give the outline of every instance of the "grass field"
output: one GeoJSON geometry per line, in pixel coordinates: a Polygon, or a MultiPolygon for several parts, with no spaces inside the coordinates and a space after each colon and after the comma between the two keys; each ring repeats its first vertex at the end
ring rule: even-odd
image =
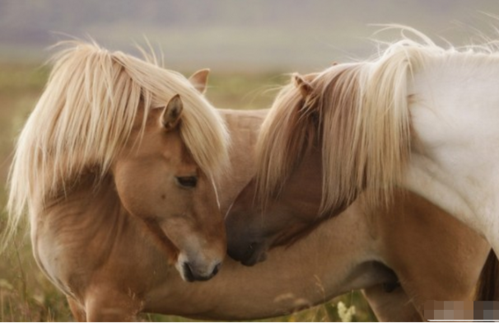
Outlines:
{"type": "MultiPolygon", "coordinates": [[[[33,259],[26,230],[21,230],[6,252],[0,256],[0,321],[73,321],[72,317],[62,293],[57,290],[41,273],[33,259]]],[[[34,66],[0,64],[0,181],[5,184],[15,138],[42,91],[48,74],[47,69],[34,66]]],[[[253,75],[225,75],[217,76],[214,70],[207,96],[218,108],[248,109],[269,107],[277,86],[286,82],[288,78],[277,73],[253,75]]],[[[355,306],[355,313],[351,319],[355,321],[376,320],[367,304],[359,292],[352,292],[323,305],[288,316],[272,319],[279,321],[340,321],[337,304],[340,300],[346,307],[355,306]]],[[[146,321],[185,321],[186,319],[172,316],[152,315],[142,315],[140,319],[146,321]]],[[[3,211],[6,199],[6,186],[0,193],[0,204],[3,211]]],[[[5,221],[5,212],[1,212],[0,229],[5,221]]]]}

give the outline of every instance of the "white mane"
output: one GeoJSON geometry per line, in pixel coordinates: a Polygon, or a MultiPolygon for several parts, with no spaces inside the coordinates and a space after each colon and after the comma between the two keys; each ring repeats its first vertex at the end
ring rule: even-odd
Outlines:
{"type": "Polygon", "coordinates": [[[427,66],[429,62],[437,58],[444,63],[459,55],[465,61],[473,57],[477,64],[487,61],[495,51],[493,42],[483,46],[468,46],[461,50],[451,47],[445,49],[438,46],[422,33],[409,28],[403,28],[401,40],[389,44],[375,57],[367,61],[335,65],[318,74],[310,82],[314,92],[304,101],[298,88],[291,85],[286,86],[277,97],[269,114],[262,126],[257,145],[257,180],[258,190],[263,200],[279,192],[289,174],[296,165],[296,159],[305,151],[303,145],[310,143],[302,137],[315,132],[302,128],[318,126],[303,119],[314,113],[318,114],[323,158],[323,187],[322,212],[327,213],[339,205],[353,201],[367,187],[380,189],[369,191],[368,202],[373,204],[390,200],[394,186],[401,182],[415,137],[411,137],[409,106],[410,100],[415,100],[408,91],[408,86],[414,74],[427,66]],[[406,37],[404,31],[408,31],[417,36],[417,40],[406,37]]]}
{"type": "Polygon", "coordinates": [[[143,128],[150,108],[163,107],[176,94],[180,94],[184,105],[182,119],[181,136],[196,162],[208,174],[217,173],[223,166],[227,158],[228,136],[222,119],[214,108],[207,102],[181,74],[157,66],[153,55],[153,62],[144,61],[120,52],[110,52],[96,45],[77,41],[59,43],[64,48],[53,57],[54,66],[44,92],[25,125],[19,138],[10,174],[10,194],[7,208],[10,214],[6,237],[11,237],[26,207],[31,211],[43,204],[44,200],[52,195],[59,195],[68,183],[90,168],[97,168],[101,175],[105,175],[114,159],[127,142],[140,106],[145,106],[143,128]]]}

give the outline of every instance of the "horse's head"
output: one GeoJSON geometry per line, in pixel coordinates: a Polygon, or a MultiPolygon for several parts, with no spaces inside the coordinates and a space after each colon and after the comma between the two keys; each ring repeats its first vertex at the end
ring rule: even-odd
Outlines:
{"type": "Polygon", "coordinates": [[[228,252],[230,256],[246,265],[252,265],[266,258],[266,251],[272,247],[291,244],[307,234],[317,226],[324,219],[318,216],[322,193],[320,164],[321,162],[319,153],[315,151],[305,157],[302,163],[290,176],[278,196],[268,198],[264,204],[259,202],[256,182],[253,178],[248,185],[243,189],[234,202],[225,220],[228,239],[228,252]]]}
{"type": "MultiPolygon", "coordinates": [[[[215,140],[223,140],[207,127],[214,126],[212,120],[205,120],[195,126],[196,118],[201,118],[202,110],[193,116],[193,111],[187,110],[180,95],[175,95],[168,103],[159,108],[139,109],[135,120],[135,124],[125,147],[116,160],[112,169],[118,194],[123,206],[128,212],[144,221],[148,230],[167,254],[185,281],[208,280],[217,273],[226,251],[226,239],[222,216],[219,209],[217,193],[213,180],[213,174],[207,172],[209,158],[204,159],[204,168],[197,160],[203,160],[202,154],[214,154],[216,145],[212,146],[212,152],[205,139],[196,136],[211,137],[215,140]]],[[[195,89],[186,93],[192,105],[194,97],[204,92],[208,70],[202,70],[192,76],[189,80],[195,89]]],[[[140,105],[146,105],[146,100],[141,100],[140,105]]]]}
{"type": "MultiPolygon", "coordinates": [[[[256,185],[257,201],[263,205],[263,214],[243,221],[261,221],[259,236],[271,235],[275,245],[281,240],[279,236],[285,235],[285,241],[294,241],[291,237],[307,231],[303,227],[297,231],[295,222],[304,218],[308,219],[308,228],[320,220],[338,214],[354,201],[360,193],[369,188],[365,198],[367,205],[376,205],[380,201],[388,203],[391,199],[395,185],[401,182],[410,149],[410,128],[408,123],[406,86],[402,86],[393,99],[392,87],[385,86],[397,81],[406,82],[406,68],[393,69],[381,58],[379,62],[336,64],[320,73],[305,76],[293,75],[293,83],[285,87],[276,98],[269,114],[263,124],[256,147],[256,160],[257,164],[256,185]],[[279,201],[292,192],[296,181],[302,181],[316,179],[315,183],[301,184],[304,188],[313,187],[320,188],[315,216],[307,217],[305,213],[294,218],[296,212],[279,201]],[[287,220],[280,220],[277,228],[271,218],[282,212],[288,212],[287,220]],[[307,167],[315,167],[315,171],[307,171],[307,167]],[[321,160],[313,163],[312,159],[321,160]],[[281,205],[277,210],[275,205],[281,205]]],[[[246,237],[242,243],[240,237],[244,237],[240,230],[231,228],[239,208],[237,203],[227,218],[229,233],[229,253],[241,258],[236,248],[250,249],[258,238],[246,237]]],[[[297,199],[304,198],[297,194],[292,196],[297,199]]],[[[318,198],[310,196],[312,202],[318,198]]]]}
{"type": "Polygon", "coordinates": [[[340,199],[325,205],[324,186],[330,183],[324,178],[323,163],[323,123],[320,99],[321,89],[311,81],[318,79],[317,73],[303,76],[293,75],[293,83],[285,87],[277,97],[269,115],[262,126],[256,147],[257,174],[238,196],[226,217],[226,228],[228,236],[228,251],[230,256],[246,265],[252,265],[264,259],[268,248],[281,245],[289,245],[307,234],[324,220],[343,211],[354,200],[340,199]]]}
{"type": "MultiPolygon", "coordinates": [[[[182,115],[183,105],[180,96],[175,95],[165,107],[152,109],[147,117],[145,128],[141,131],[133,131],[128,145],[114,164],[113,171],[117,191],[124,208],[130,213],[142,219],[149,230],[176,263],[176,267],[184,280],[190,281],[199,280],[207,280],[216,274],[227,250],[222,218],[219,209],[216,189],[210,175],[203,172],[190,153],[181,136],[182,115]]],[[[143,118],[138,117],[136,122],[141,123],[143,118]]]]}

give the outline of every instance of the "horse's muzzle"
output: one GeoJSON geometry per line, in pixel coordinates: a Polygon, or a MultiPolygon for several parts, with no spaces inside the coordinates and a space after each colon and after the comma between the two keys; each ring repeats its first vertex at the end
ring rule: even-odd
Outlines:
{"type": "Polygon", "coordinates": [[[186,262],[182,264],[183,277],[184,277],[186,281],[190,282],[199,281],[206,281],[214,277],[219,271],[221,264],[222,263],[217,263],[217,264],[213,266],[212,270],[211,270],[206,273],[201,273],[198,271],[188,262],[186,262]]]}
{"type": "Polygon", "coordinates": [[[265,244],[261,243],[254,242],[249,244],[242,248],[240,247],[238,248],[229,243],[228,254],[230,257],[246,266],[252,266],[259,262],[264,261],[267,257],[266,253],[266,249],[265,244]]]}

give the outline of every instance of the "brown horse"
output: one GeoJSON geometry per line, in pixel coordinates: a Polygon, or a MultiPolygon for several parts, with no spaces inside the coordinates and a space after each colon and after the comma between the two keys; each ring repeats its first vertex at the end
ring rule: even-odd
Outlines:
{"type": "MultiPolygon", "coordinates": [[[[29,212],[34,255],[40,268],[52,282],[83,310],[88,320],[127,320],[142,307],[141,294],[154,283],[154,276],[163,274],[143,259],[151,260],[163,270],[169,270],[170,265],[176,267],[182,278],[188,281],[209,279],[215,275],[225,255],[226,247],[223,219],[219,209],[213,178],[226,165],[228,138],[222,118],[187,79],[178,73],[160,68],[154,61],[143,61],[120,52],[109,52],[93,44],[73,42],[53,58],[55,63],[45,90],[20,135],[10,175],[9,224],[7,238],[12,235],[25,209],[29,212]],[[138,278],[145,273],[152,278],[146,283],[138,278]],[[151,242],[145,250],[142,240],[151,242]]],[[[200,78],[204,72],[193,77],[200,78]]]]}

